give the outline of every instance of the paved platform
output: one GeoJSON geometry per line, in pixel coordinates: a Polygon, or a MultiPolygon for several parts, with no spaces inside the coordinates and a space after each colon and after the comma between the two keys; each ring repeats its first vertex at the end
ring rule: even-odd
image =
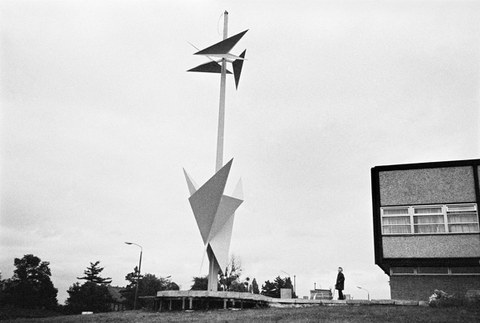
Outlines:
{"type": "Polygon", "coordinates": [[[200,303],[208,308],[211,305],[217,308],[239,308],[256,306],[283,307],[331,306],[358,306],[381,305],[418,306],[426,305],[426,302],[413,301],[407,300],[318,300],[302,299],[298,298],[294,299],[287,299],[273,298],[258,294],[236,292],[206,291],[159,291],[155,297],[156,307],[159,311],[176,309],[187,310],[192,310],[200,303]]]}

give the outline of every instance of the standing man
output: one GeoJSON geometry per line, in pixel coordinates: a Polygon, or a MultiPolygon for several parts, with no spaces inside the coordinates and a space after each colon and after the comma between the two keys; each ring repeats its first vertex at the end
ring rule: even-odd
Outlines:
{"type": "Polygon", "coordinates": [[[338,290],[338,300],[343,300],[344,298],[343,292],[344,288],[344,284],[345,278],[342,272],[343,272],[343,268],[342,267],[338,267],[338,273],[335,288],[336,289],[338,290]]]}

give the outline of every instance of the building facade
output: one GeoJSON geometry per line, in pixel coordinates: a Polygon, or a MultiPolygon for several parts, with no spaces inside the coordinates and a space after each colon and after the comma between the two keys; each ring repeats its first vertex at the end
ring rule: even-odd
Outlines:
{"type": "Polygon", "coordinates": [[[427,300],[436,288],[461,297],[469,290],[480,290],[480,238],[478,208],[480,201],[480,185],[479,181],[480,159],[472,160],[381,166],[371,168],[373,214],[375,257],[375,262],[390,278],[391,299],[427,300]]]}

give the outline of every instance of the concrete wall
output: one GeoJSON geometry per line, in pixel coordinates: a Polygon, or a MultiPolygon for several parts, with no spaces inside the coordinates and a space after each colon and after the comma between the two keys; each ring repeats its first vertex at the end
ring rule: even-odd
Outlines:
{"type": "Polygon", "coordinates": [[[458,296],[464,297],[467,290],[475,289],[480,291],[480,275],[412,275],[398,276],[392,275],[390,278],[391,299],[416,300],[428,300],[428,299],[435,289],[440,289],[450,294],[454,294],[458,296]]]}
{"type": "Polygon", "coordinates": [[[399,236],[382,236],[383,248],[383,254],[384,258],[429,258],[460,257],[480,257],[480,234],[451,234],[429,235],[399,236]]]}
{"type": "Polygon", "coordinates": [[[431,204],[435,203],[444,204],[462,202],[473,202],[476,200],[475,195],[473,167],[459,167],[437,168],[385,171],[379,172],[380,190],[380,202],[382,206],[389,205],[402,205],[431,204]]]}

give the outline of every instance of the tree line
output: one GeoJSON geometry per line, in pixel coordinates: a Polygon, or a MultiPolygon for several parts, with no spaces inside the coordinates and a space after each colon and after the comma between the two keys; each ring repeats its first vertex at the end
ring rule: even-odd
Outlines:
{"type": "MultiPolygon", "coordinates": [[[[57,299],[58,289],[54,287],[51,277],[50,263],[30,254],[14,259],[14,273],[12,277],[7,279],[0,278],[0,308],[17,308],[20,312],[29,309],[55,311],[65,314],[78,314],[85,311],[100,312],[108,312],[116,309],[127,310],[133,309],[136,288],[138,282],[138,296],[154,296],[159,290],[179,290],[179,286],[168,278],[157,277],[153,274],[148,273],[140,275],[137,267],[124,277],[128,283],[126,287],[119,287],[111,286],[112,279],[108,277],[102,277],[102,272],[104,268],[100,266],[100,261],[91,262],[84,271],[82,276],[77,278],[80,282],[75,282],[67,291],[69,295],[64,305],[59,305],[57,299]]],[[[145,305],[140,298],[140,307],[145,305]]],[[[0,315],[0,319],[10,317],[4,317],[0,315]]]]}
{"type": "MultiPolygon", "coordinates": [[[[138,304],[142,307],[149,307],[148,300],[140,296],[155,296],[158,291],[165,290],[179,290],[180,286],[168,278],[158,277],[154,274],[146,273],[141,276],[136,266],[132,272],[126,274],[125,279],[128,283],[125,287],[119,287],[111,286],[112,278],[101,276],[104,268],[100,266],[100,261],[91,262],[84,271],[82,276],[78,277],[79,282],[75,282],[67,291],[69,295],[64,305],[59,305],[57,299],[58,289],[54,287],[51,277],[50,263],[42,260],[32,254],[28,254],[23,257],[14,259],[15,269],[11,278],[3,279],[0,275],[0,308],[34,309],[56,311],[65,314],[78,314],[84,311],[105,312],[116,310],[133,309],[136,289],[138,283],[138,304]]],[[[249,277],[242,279],[242,268],[239,260],[232,256],[229,264],[220,277],[219,281],[218,290],[255,293],[280,298],[280,288],[293,288],[290,278],[282,278],[278,276],[271,282],[267,280],[262,286],[261,292],[255,278],[251,282],[249,277]]],[[[207,290],[208,282],[207,276],[194,277],[190,290],[207,290]]]]}

